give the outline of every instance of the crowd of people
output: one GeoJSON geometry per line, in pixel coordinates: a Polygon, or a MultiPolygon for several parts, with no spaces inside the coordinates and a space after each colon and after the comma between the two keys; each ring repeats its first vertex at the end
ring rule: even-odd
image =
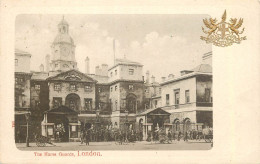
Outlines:
{"type": "MultiPolygon", "coordinates": [[[[81,130],[81,135],[80,133],[81,140],[81,144],[86,143],[86,145],[89,145],[89,142],[98,142],[117,141],[120,145],[124,142],[129,142],[142,141],[143,139],[143,131],[140,131],[132,129],[125,130],[121,129],[113,128],[107,129],[109,128],[105,128],[95,129],[91,128],[86,130],[85,129],[81,130]]],[[[174,133],[170,128],[166,134],[166,129],[162,128],[158,128],[157,130],[156,128],[152,131],[152,130],[148,131],[148,135],[146,141],[150,142],[151,141],[157,141],[162,139],[160,138],[167,138],[164,140],[170,141],[175,140],[179,141],[183,139],[184,141],[193,140],[198,140],[205,139],[205,136],[214,132],[211,128],[207,128],[202,130],[196,130],[194,129],[185,131],[185,132],[178,131],[174,131],[174,133]]]]}
{"type": "Polygon", "coordinates": [[[186,132],[176,131],[168,130],[168,132],[166,135],[166,130],[163,128],[159,128],[161,129],[156,129],[152,131],[148,131],[148,134],[147,141],[158,140],[159,140],[159,136],[167,136],[167,139],[171,141],[171,140],[175,140],[179,141],[183,139],[184,141],[193,140],[198,140],[205,139],[205,136],[208,135],[212,135],[213,133],[213,132],[212,128],[207,128],[200,130],[195,130],[195,129],[184,131],[186,132]]]}
{"type": "Polygon", "coordinates": [[[142,131],[134,130],[122,130],[114,128],[114,129],[103,128],[97,129],[92,129],[92,128],[85,130],[86,129],[81,130],[81,135],[80,133],[81,141],[82,145],[84,141],[85,141],[88,146],[89,144],[89,142],[100,142],[115,141],[119,141],[119,143],[125,141],[133,142],[138,141],[142,141],[143,137],[143,133],[142,131]]]}

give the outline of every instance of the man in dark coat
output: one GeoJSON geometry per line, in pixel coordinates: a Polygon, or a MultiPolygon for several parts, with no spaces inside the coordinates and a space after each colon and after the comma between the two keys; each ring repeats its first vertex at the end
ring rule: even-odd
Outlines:
{"type": "Polygon", "coordinates": [[[86,145],[89,145],[90,137],[90,132],[91,131],[87,130],[85,135],[86,145]]]}

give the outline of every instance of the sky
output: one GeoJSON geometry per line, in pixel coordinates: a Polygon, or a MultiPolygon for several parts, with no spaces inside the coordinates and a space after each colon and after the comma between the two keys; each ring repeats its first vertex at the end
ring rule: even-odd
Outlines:
{"type": "MultiPolygon", "coordinates": [[[[212,50],[212,45],[200,40],[200,37],[205,35],[200,28],[204,25],[202,20],[208,15],[152,15],[148,14],[144,15],[131,15],[123,14],[111,15],[107,14],[105,15],[64,15],[65,20],[69,23],[69,34],[73,39],[76,46],[75,55],[79,70],[85,73],[85,66],[84,59],[88,56],[90,60],[90,73],[95,73],[95,67],[104,63],[112,66],[114,61],[113,44],[113,40],[115,40],[116,46],[116,58],[126,58],[130,60],[139,62],[144,65],[143,70],[143,76],[148,69],[151,75],[156,76],[156,81],[160,81],[162,76],[166,77],[170,74],[179,75],[181,70],[185,70],[193,68],[202,63],[202,55],[212,50]]],[[[57,24],[62,20],[63,15],[40,15],[32,14],[28,15],[25,14],[16,16],[15,29],[15,45],[17,49],[28,52],[32,55],[30,69],[38,72],[40,64],[45,64],[45,55],[50,54],[52,58],[51,49],[51,45],[58,32],[57,24]]]]}

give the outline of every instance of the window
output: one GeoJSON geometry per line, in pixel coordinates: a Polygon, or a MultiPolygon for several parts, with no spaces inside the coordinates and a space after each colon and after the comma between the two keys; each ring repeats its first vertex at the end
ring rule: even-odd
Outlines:
{"type": "Polygon", "coordinates": [[[35,90],[40,90],[40,85],[39,84],[35,84],[35,90]]]}
{"type": "Polygon", "coordinates": [[[110,89],[111,93],[113,91],[113,87],[111,87],[110,89]]]}
{"type": "Polygon", "coordinates": [[[117,100],[115,100],[115,111],[117,111],[117,104],[118,104],[117,100]]]}
{"type": "Polygon", "coordinates": [[[155,108],[157,108],[158,101],[156,99],[155,102],[155,108]]]}
{"type": "Polygon", "coordinates": [[[22,78],[19,79],[21,83],[22,82],[25,80],[22,78]]]}
{"type": "Polygon", "coordinates": [[[53,107],[56,108],[60,106],[61,104],[62,106],[62,98],[60,97],[53,97],[53,107]]]}
{"type": "Polygon", "coordinates": [[[133,85],[129,85],[129,90],[133,90],[134,86],[133,85]]]}
{"type": "Polygon", "coordinates": [[[54,90],[56,91],[60,91],[61,89],[61,85],[59,84],[54,84],[54,90]]]}
{"type": "Polygon", "coordinates": [[[117,75],[117,70],[115,70],[115,75],[117,75]]]}
{"type": "Polygon", "coordinates": [[[70,90],[76,90],[76,85],[75,84],[71,84],[70,86],[70,90]]]}
{"type": "Polygon", "coordinates": [[[180,91],[179,90],[175,90],[174,92],[175,96],[175,104],[178,105],[179,103],[180,97],[180,93],[179,95],[180,91]]]}
{"type": "Polygon", "coordinates": [[[134,73],[134,69],[129,69],[129,75],[133,75],[134,73]]]}
{"type": "Polygon", "coordinates": [[[186,103],[189,103],[190,101],[190,94],[189,90],[186,90],[185,93],[185,97],[186,103]]]}
{"type": "Polygon", "coordinates": [[[15,66],[18,66],[18,59],[15,59],[15,66]]]}
{"type": "Polygon", "coordinates": [[[117,91],[117,84],[115,87],[115,91],[117,91]]]}
{"type": "Polygon", "coordinates": [[[102,88],[100,86],[98,89],[99,94],[101,91],[102,93],[102,88]]]}
{"type": "Polygon", "coordinates": [[[87,98],[83,99],[85,100],[85,104],[86,110],[92,110],[92,99],[87,98]]]}
{"type": "Polygon", "coordinates": [[[166,94],[166,105],[169,105],[169,94],[166,94]]]}
{"type": "Polygon", "coordinates": [[[91,88],[91,86],[89,85],[85,85],[85,92],[89,92],[92,91],[91,88]]]}
{"type": "Polygon", "coordinates": [[[205,102],[210,102],[211,100],[211,95],[210,97],[211,92],[210,94],[210,88],[205,88],[205,102]]]}
{"type": "Polygon", "coordinates": [[[18,78],[15,78],[15,84],[18,84],[18,78]]]}

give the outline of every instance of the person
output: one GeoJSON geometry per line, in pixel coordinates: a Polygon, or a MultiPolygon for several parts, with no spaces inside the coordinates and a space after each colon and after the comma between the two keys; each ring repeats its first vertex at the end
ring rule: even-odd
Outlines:
{"type": "Polygon", "coordinates": [[[178,141],[180,141],[181,135],[181,131],[179,131],[178,136],[178,141]]]}
{"type": "Polygon", "coordinates": [[[171,141],[172,141],[172,135],[170,130],[168,130],[168,140],[171,141]]]}
{"type": "Polygon", "coordinates": [[[84,142],[84,131],[82,129],[80,135],[81,140],[81,144],[85,143],[84,142]]]}
{"type": "Polygon", "coordinates": [[[189,133],[188,131],[185,132],[184,141],[188,141],[188,137],[189,133]]]}
{"type": "Polygon", "coordinates": [[[90,135],[90,133],[88,129],[85,134],[86,145],[89,145],[90,135]]]}
{"type": "Polygon", "coordinates": [[[124,138],[121,131],[120,130],[118,135],[119,143],[121,146],[123,142],[123,138],[124,138]]]}

